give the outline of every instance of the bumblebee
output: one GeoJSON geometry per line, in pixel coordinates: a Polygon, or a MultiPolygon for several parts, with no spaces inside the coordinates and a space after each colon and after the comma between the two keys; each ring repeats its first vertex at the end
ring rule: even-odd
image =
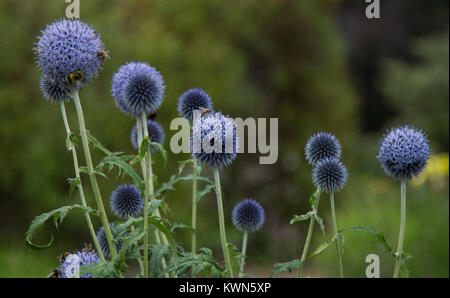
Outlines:
{"type": "Polygon", "coordinates": [[[156,119],[157,113],[155,112],[153,113],[149,115],[148,114],[148,119],[153,120],[155,120],[156,119]]]}
{"type": "Polygon", "coordinates": [[[55,269],[54,269],[50,272],[51,273],[47,275],[46,278],[58,278],[60,273],[59,269],[57,268],[55,269]]]}
{"type": "Polygon", "coordinates": [[[81,71],[77,71],[68,75],[68,81],[72,83],[75,83],[80,80],[84,77],[83,73],[81,71]]]}
{"type": "Polygon", "coordinates": [[[101,50],[97,52],[97,57],[102,61],[104,61],[109,58],[108,52],[103,50],[101,50]]]}
{"type": "Polygon", "coordinates": [[[203,115],[211,112],[211,110],[207,108],[202,108],[201,111],[201,116],[203,116],[203,115]]]}

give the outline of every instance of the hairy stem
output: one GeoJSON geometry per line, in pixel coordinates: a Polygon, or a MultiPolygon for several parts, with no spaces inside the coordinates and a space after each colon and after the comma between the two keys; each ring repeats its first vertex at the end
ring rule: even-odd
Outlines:
{"type": "MultiPolygon", "coordinates": [[[[81,202],[83,207],[88,207],[86,201],[84,192],[81,180],[78,161],[76,149],[75,145],[70,138],[71,138],[72,133],[70,129],[65,108],[64,102],[61,102],[60,104],[63,121],[67,136],[67,140],[69,143],[69,149],[72,153],[73,160],[75,173],[75,178],[79,181],[77,185],[80,197],[81,202]]],[[[89,213],[85,211],[84,214],[88,227],[90,233],[96,249],[98,254],[102,261],[106,260],[105,259],[97,238],[95,232],[89,213]]]]}
{"type": "MultiPolygon", "coordinates": [[[[306,260],[310,245],[312,237],[313,231],[314,231],[315,217],[313,214],[310,219],[310,220],[307,237],[305,243],[302,254],[300,263],[297,272],[297,278],[301,277],[303,267],[306,260]]],[[[317,195],[317,199],[315,203],[315,206],[312,206],[313,212],[315,211],[313,210],[317,210],[319,202],[320,196],[320,190],[316,190],[317,195]]]]}
{"type": "Polygon", "coordinates": [[[104,228],[105,234],[110,251],[111,255],[113,259],[117,257],[117,252],[116,248],[111,231],[106,213],[97,181],[96,176],[95,170],[94,170],[88,141],[87,132],[85,125],[84,116],[78,93],[77,89],[73,95],[74,101],[76,108],[80,131],[84,153],[89,173],[90,180],[94,195],[96,201],[97,207],[100,213],[100,217],[102,224],[104,228]]]}
{"type": "MultiPolygon", "coordinates": [[[[196,229],[197,221],[197,165],[195,159],[193,159],[193,172],[192,193],[192,214],[191,223],[193,230],[191,234],[191,250],[192,254],[196,254],[196,239],[197,227],[196,229]]],[[[195,269],[195,265],[192,266],[192,271],[196,270],[195,269]]]]}
{"type": "Polygon", "coordinates": [[[336,218],[335,209],[334,198],[334,194],[332,191],[330,194],[330,200],[332,217],[333,227],[335,240],[336,242],[337,251],[339,266],[339,277],[343,278],[344,276],[343,269],[342,256],[340,240],[338,233],[337,223],[336,218]]]}
{"type": "Polygon", "coordinates": [[[396,260],[394,268],[394,273],[393,277],[398,279],[402,260],[403,246],[405,234],[406,222],[406,180],[402,178],[401,185],[401,211],[400,228],[399,237],[396,255],[396,260]]]}
{"type": "Polygon", "coordinates": [[[242,254],[244,257],[240,265],[240,272],[239,276],[242,277],[244,273],[245,260],[246,256],[247,245],[248,237],[248,233],[246,230],[243,235],[242,254]]]}
{"type": "MultiPolygon", "coordinates": [[[[145,231],[144,242],[144,277],[148,277],[148,215],[148,204],[150,195],[153,199],[154,197],[153,172],[152,169],[152,160],[151,151],[149,146],[146,156],[147,165],[144,160],[141,163],[141,168],[143,169],[144,173],[143,172],[145,182],[144,209],[144,227],[145,231]]],[[[143,138],[149,136],[146,115],[144,111],[141,114],[140,122],[139,120],[137,120],[138,124],[137,123],[138,139],[142,143],[143,138]]],[[[161,239],[159,230],[155,230],[154,232],[157,244],[161,246],[161,239]]],[[[161,233],[163,237],[162,243],[166,246],[168,246],[168,241],[164,234],[161,233]]],[[[162,266],[164,270],[167,266],[166,264],[165,257],[162,260],[162,266]]],[[[160,216],[159,209],[155,211],[156,216],[160,216]]]]}
{"type": "Polygon", "coordinates": [[[220,181],[220,177],[218,168],[214,168],[214,174],[216,193],[218,209],[220,236],[223,253],[228,274],[231,279],[234,276],[230,258],[229,253],[227,246],[226,233],[225,229],[224,216],[222,199],[222,195],[220,181]]]}

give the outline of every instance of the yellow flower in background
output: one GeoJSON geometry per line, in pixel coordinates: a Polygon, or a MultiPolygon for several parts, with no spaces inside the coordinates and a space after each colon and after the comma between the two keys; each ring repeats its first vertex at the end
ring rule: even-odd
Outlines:
{"type": "Polygon", "coordinates": [[[419,176],[411,180],[411,185],[415,187],[423,184],[428,181],[435,186],[440,187],[444,186],[448,180],[449,172],[449,153],[443,153],[439,154],[431,155],[431,156],[425,169],[423,173],[419,176]]]}

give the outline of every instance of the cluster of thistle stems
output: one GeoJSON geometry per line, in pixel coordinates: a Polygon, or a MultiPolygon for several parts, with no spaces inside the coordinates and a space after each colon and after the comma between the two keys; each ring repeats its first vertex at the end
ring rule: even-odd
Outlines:
{"type": "MultiPolygon", "coordinates": [[[[310,221],[308,231],[299,265],[297,271],[297,278],[301,277],[303,267],[305,263],[308,256],[308,253],[311,242],[313,231],[314,233],[315,216],[319,203],[321,192],[318,187],[314,195],[315,199],[312,203],[312,209],[311,212],[315,213],[310,216],[310,221]]],[[[344,277],[342,258],[342,249],[340,239],[338,232],[334,200],[334,193],[330,191],[330,201],[332,220],[334,239],[336,246],[338,259],[338,263],[339,277],[342,278],[344,277]]]]}
{"type": "MultiPolygon", "coordinates": [[[[101,222],[104,229],[106,238],[112,258],[116,258],[118,254],[104,206],[93,165],[89,146],[89,142],[82,108],[77,89],[73,93],[73,98],[75,105],[79,124],[80,134],[90,180],[101,222]]],[[[149,239],[148,235],[149,231],[148,215],[149,209],[149,200],[154,198],[154,192],[152,168],[152,162],[150,146],[148,146],[147,152],[141,162],[141,168],[145,183],[144,200],[144,241],[143,264],[139,264],[141,268],[141,273],[144,277],[148,277],[148,265],[149,259],[148,255],[149,239]]],[[[79,193],[82,206],[88,208],[81,180],[76,148],[67,118],[64,101],[60,105],[63,121],[67,136],[67,147],[72,153],[74,165],[76,183],[79,193]]],[[[146,122],[146,114],[143,112],[140,118],[136,118],[138,141],[140,145],[144,139],[148,139],[148,130],[146,122]]],[[[84,214],[93,242],[100,258],[103,262],[105,259],[94,230],[90,216],[87,209],[84,214]]],[[[166,235],[155,229],[155,240],[158,245],[168,245],[168,241],[166,235]]],[[[162,262],[163,269],[167,266],[164,258],[162,262]]],[[[155,212],[155,216],[160,216],[158,207],[155,212]]]]}

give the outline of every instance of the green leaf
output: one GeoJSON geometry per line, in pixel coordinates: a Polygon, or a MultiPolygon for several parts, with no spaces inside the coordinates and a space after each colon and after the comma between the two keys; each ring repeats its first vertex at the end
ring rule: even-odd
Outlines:
{"type": "Polygon", "coordinates": [[[193,164],[194,162],[195,161],[191,158],[189,158],[189,159],[181,161],[178,161],[179,166],[178,167],[178,175],[180,175],[186,165],[187,164],[191,164],[189,163],[193,164]]]}
{"type": "Polygon", "coordinates": [[[69,178],[67,179],[69,184],[70,184],[70,188],[69,197],[71,196],[75,188],[76,187],[80,185],[81,183],[80,178],[78,177],[74,178],[69,178]]]}
{"type": "Polygon", "coordinates": [[[135,185],[142,187],[144,183],[143,180],[137,173],[134,169],[128,162],[133,156],[128,155],[120,156],[121,152],[114,152],[108,155],[97,165],[96,170],[100,172],[102,171],[104,167],[108,166],[110,171],[115,167],[117,167],[119,171],[119,176],[122,170],[132,179],[135,185]]]}
{"type": "MultiPolygon", "coordinates": [[[[158,197],[166,191],[171,190],[175,190],[174,185],[181,181],[186,181],[194,179],[192,174],[186,176],[178,177],[176,175],[172,175],[169,179],[169,181],[163,183],[159,189],[155,191],[155,196],[158,197]]],[[[197,180],[201,181],[205,181],[209,183],[213,183],[210,179],[202,177],[197,177],[197,180]]]]}
{"type": "Polygon", "coordinates": [[[171,232],[173,232],[177,229],[181,229],[188,230],[194,232],[195,232],[195,229],[191,227],[193,226],[187,225],[186,224],[179,222],[181,223],[176,222],[174,223],[173,223],[170,229],[171,232]]]}
{"type": "Polygon", "coordinates": [[[238,252],[237,248],[231,243],[227,243],[227,248],[229,252],[230,258],[231,263],[234,274],[236,275],[239,271],[240,266],[243,261],[244,263],[245,257],[239,250],[238,252]]]}
{"type": "Polygon", "coordinates": [[[163,158],[163,167],[164,169],[167,163],[168,158],[167,157],[167,152],[164,148],[162,144],[154,142],[150,142],[150,145],[158,148],[158,150],[161,154],[163,158]]]}
{"type": "Polygon", "coordinates": [[[299,259],[294,259],[294,260],[282,263],[277,263],[275,264],[271,273],[271,278],[274,274],[278,274],[287,271],[292,272],[292,270],[294,270],[298,269],[301,263],[301,260],[299,259]]]}
{"type": "Polygon", "coordinates": [[[299,221],[304,221],[308,219],[313,215],[313,211],[308,212],[307,214],[303,215],[294,215],[294,218],[291,219],[290,224],[292,224],[299,221]]]}
{"type": "Polygon", "coordinates": [[[144,160],[145,157],[148,152],[150,144],[150,141],[147,135],[146,137],[144,137],[141,143],[139,151],[139,155],[138,156],[140,160],[144,160]]]}
{"type": "Polygon", "coordinates": [[[60,225],[66,216],[70,211],[75,210],[86,212],[98,215],[98,211],[89,207],[84,207],[80,205],[77,204],[69,206],[64,206],[46,213],[40,215],[35,217],[29,227],[26,233],[25,232],[26,237],[25,237],[27,244],[32,247],[40,249],[47,248],[51,245],[54,239],[52,234],[50,241],[46,244],[42,245],[36,244],[32,240],[34,232],[40,230],[46,221],[52,218],[55,225],[57,228],[59,224],[60,225]]]}
{"type": "Polygon", "coordinates": [[[162,260],[164,256],[170,253],[170,251],[169,247],[155,244],[150,247],[151,259],[150,257],[149,268],[150,272],[152,275],[152,277],[162,277],[162,269],[161,271],[162,264],[162,260]]]}
{"type": "Polygon", "coordinates": [[[336,238],[334,236],[328,240],[324,243],[319,246],[308,258],[311,258],[320,254],[333,244],[335,242],[336,238]]]}
{"type": "Polygon", "coordinates": [[[192,272],[194,276],[199,275],[203,277],[209,276],[210,277],[217,278],[226,277],[226,269],[218,264],[213,257],[210,249],[206,248],[200,248],[198,254],[187,253],[183,252],[176,260],[169,263],[167,267],[164,271],[164,273],[175,271],[177,271],[177,275],[181,275],[179,274],[188,269],[195,265],[195,270],[192,272]]]}
{"type": "Polygon", "coordinates": [[[198,203],[202,197],[209,193],[215,188],[215,184],[211,182],[211,183],[206,185],[204,189],[199,192],[197,192],[197,197],[196,199],[198,203]]]}

